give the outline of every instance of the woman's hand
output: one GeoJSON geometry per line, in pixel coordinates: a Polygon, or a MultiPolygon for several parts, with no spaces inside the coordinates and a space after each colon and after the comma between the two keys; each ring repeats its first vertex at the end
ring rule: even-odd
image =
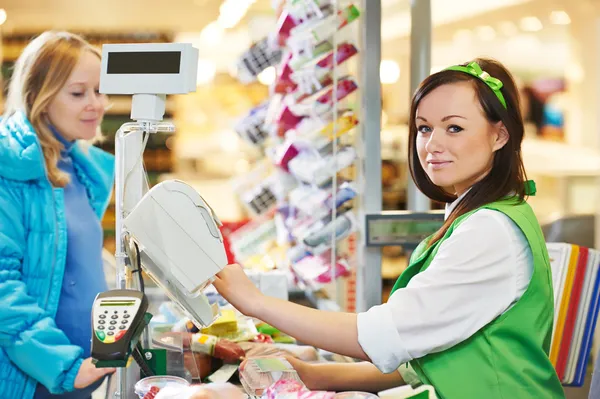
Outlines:
{"type": "Polygon", "coordinates": [[[228,265],[214,277],[216,278],[213,284],[217,290],[231,305],[244,314],[251,317],[257,317],[256,313],[262,306],[262,302],[265,297],[244,272],[241,266],[235,264],[228,265]]]}
{"type": "Polygon", "coordinates": [[[309,390],[320,390],[321,388],[319,383],[318,374],[316,370],[316,366],[313,364],[305,362],[293,356],[289,355],[284,355],[285,359],[289,362],[296,371],[299,377],[309,390]]]}
{"type": "Polygon", "coordinates": [[[74,388],[81,389],[87,387],[106,375],[111,374],[115,372],[115,368],[97,368],[92,362],[92,358],[86,358],[83,362],[76,376],[74,384],[74,388]]]}

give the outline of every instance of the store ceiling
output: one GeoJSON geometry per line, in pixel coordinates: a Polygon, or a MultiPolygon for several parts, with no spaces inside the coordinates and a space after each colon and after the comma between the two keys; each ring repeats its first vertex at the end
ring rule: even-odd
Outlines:
{"type": "MultiPolygon", "coordinates": [[[[495,49],[491,54],[500,58],[512,57],[524,65],[531,63],[543,65],[555,64],[557,68],[562,68],[561,62],[552,62],[553,55],[565,62],[567,54],[563,48],[568,27],[562,26],[553,26],[546,21],[551,10],[564,9],[568,12],[574,8],[599,9],[600,0],[430,0],[434,25],[433,40],[434,46],[443,46],[435,50],[436,58],[433,62],[447,63],[452,56],[468,57],[472,54],[487,54],[489,49],[495,49]],[[527,36],[517,44],[521,50],[515,51],[512,42],[507,41],[500,25],[508,22],[518,26],[520,19],[527,16],[536,16],[544,22],[544,29],[527,36]],[[463,46],[455,40],[458,31],[468,31],[476,39],[471,46],[463,46]],[[494,29],[496,40],[481,41],[481,32],[489,33],[490,29],[494,29]],[[545,48],[536,44],[535,39],[552,47],[545,48]]],[[[32,34],[47,29],[63,29],[82,32],[119,33],[143,32],[162,33],[182,33],[178,37],[195,38],[210,23],[218,19],[220,7],[224,0],[49,0],[0,0],[0,6],[7,11],[7,20],[1,28],[4,34],[32,34]]],[[[251,42],[264,36],[275,24],[270,0],[256,0],[249,9],[246,16],[238,26],[228,31],[218,47],[205,48],[201,56],[219,59],[218,65],[225,65],[247,48],[251,42]]],[[[383,9],[382,32],[384,58],[401,59],[407,57],[409,52],[410,14],[411,0],[381,0],[383,9]]],[[[360,4],[373,0],[354,0],[360,4]]],[[[338,0],[340,4],[351,0],[338,0]]]]}
{"type": "MultiPolygon", "coordinates": [[[[8,18],[2,29],[8,33],[38,32],[47,29],[64,29],[80,31],[121,31],[128,25],[129,30],[174,32],[181,31],[199,31],[209,23],[217,18],[223,0],[124,0],[2,0],[0,6],[6,10],[8,18]]],[[[532,0],[431,0],[433,19],[436,24],[448,23],[467,17],[493,10],[527,2],[532,0]]],[[[406,34],[410,28],[410,8],[411,0],[382,0],[383,11],[382,31],[384,39],[392,39],[406,34]]],[[[271,0],[256,0],[247,12],[247,20],[257,16],[272,15],[271,0]]]]}
{"type": "MultiPolygon", "coordinates": [[[[1,0],[0,5],[7,13],[7,20],[1,29],[7,33],[22,33],[37,32],[47,29],[62,29],[78,31],[135,31],[171,32],[182,31],[199,31],[209,23],[217,18],[222,0],[101,0],[1,0]]],[[[248,11],[248,15],[258,15],[272,12],[271,0],[257,0],[248,11]]]]}

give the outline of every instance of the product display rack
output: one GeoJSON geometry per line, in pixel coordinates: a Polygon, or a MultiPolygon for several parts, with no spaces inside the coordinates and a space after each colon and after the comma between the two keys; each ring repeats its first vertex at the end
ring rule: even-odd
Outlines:
{"type": "Polygon", "coordinates": [[[367,214],[381,212],[380,106],[381,96],[379,79],[381,6],[379,2],[355,1],[274,1],[274,7],[281,6],[276,31],[252,47],[240,57],[238,75],[243,83],[252,81],[267,67],[276,67],[276,77],[270,88],[270,97],[240,120],[235,129],[244,140],[263,151],[264,157],[251,171],[234,182],[236,194],[252,216],[251,221],[229,236],[236,260],[248,268],[267,274],[271,268],[288,270],[291,276],[290,293],[303,291],[316,307],[331,310],[361,311],[381,302],[381,254],[379,249],[365,247],[364,221],[367,214]]]}

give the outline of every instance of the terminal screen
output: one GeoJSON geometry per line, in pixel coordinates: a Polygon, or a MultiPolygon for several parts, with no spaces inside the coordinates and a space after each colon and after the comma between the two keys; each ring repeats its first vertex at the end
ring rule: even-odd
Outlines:
{"type": "Polygon", "coordinates": [[[369,244],[376,244],[397,245],[408,244],[417,244],[422,240],[434,233],[442,226],[443,220],[430,219],[428,220],[394,219],[380,219],[378,220],[370,220],[368,224],[369,244]]]}
{"type": "Polygon", "coordinates": [[[162,51],[140,52],[108,52],[107,74],[178,74],[180,71],[181,57],[181,51],[162,51]]]}

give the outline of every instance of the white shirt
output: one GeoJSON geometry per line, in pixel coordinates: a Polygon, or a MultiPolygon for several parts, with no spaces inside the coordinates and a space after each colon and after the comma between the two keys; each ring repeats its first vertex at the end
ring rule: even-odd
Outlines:
{"type": "MultiPolygon", "coordinates": [[[[450,236],[441,244],[437,253],[427,269],[413,277],[405,288],[395,291],[387,302],[358,315],[357,323],[359,344],[372,361],[382,372],[389,373],[410,360],[447,349],[465,340],[510,308],[526,290],[533,272],[533,259],[531,251],[523,233],[509,217],[498,211],[483,209],[474,213],[459,225],[450,236]]],[[[446,207],[446,218],[461,198],[446,207]]]]}

